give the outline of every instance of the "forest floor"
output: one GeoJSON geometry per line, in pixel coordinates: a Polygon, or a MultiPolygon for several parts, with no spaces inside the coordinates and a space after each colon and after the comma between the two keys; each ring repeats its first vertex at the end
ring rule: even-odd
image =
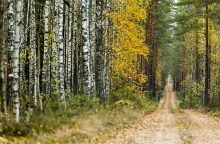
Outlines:
{"type": "Polygon", "coordinates": [[[201,113],[195,110],[180,110],[178,107],[178,102],[176,99],[176,94],[172,90],[172,85],[167,85],[164,93],[164,97],[161,101],[160,105],[156,111],[151,114],[147,115],[142,119],[138,122],[133,125],[129,128],[118,131],[115,138],[107,141],[106,144],[220,144],[220,119],[210,116],[211,115],[201,113]]]}
{"type": "Polygon", "coordinates": [[[172,86],[168,84],[165,89],[164,96],[159,105],[157,109],[153,112],[149,114],[145,114],[138,111],[131,110],[126,108],[122,113],[118,113],[118,111],[112,111],[100,113],[98,116],[93,114],[88,117],[81,118],[76,123],[77,127],[65,126],[61,129],[56,130],[55,133],[49,134],[45,134],[39,135],[34,138],[15,139],[11,139],[0,137],[0,143],[11,144],[11,143],[26,144],[70,144],[74,143],[81,144],[103,144],[101,143],[110,144],[220,144],[220,119],[212,116],[208,114],[202,113],[195,110],[188,109],[184,110],[178,108],[178,101],[176,98],[176,93],[172,90],[172,86]]]}

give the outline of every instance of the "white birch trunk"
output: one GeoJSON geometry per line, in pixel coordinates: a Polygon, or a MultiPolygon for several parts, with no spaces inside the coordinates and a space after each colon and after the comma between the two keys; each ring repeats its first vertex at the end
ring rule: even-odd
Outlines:
{"type": "MultiPolygon", "coordinates": [[[[22,0],[22,4],[21,8],[22,10],[20,14],[21,16],[22,21],[20,29],[21,40],[20,43],[20,48],[19,57],[20,55],[19,62],[19,76],[20,80],[19,85],[19,91],[20,95],[25,95],[25,81],[24,83],[25,79],[25,63],[26,49],[25,45],[26,43],[26,39],[25,35],[26,37],[25,30],[25,24],[24,26],[25,21],[24,8],[24,0],[22,0]]],[[[29,8],[28,9],[29,11],[29,8]]]]}
{"type": "MultiPolygon", "coordinates": [[[[105,61],[104,59],[104,74],[103,78],[104,88],[104,93],[106,101],[108,100],[110,89],[110,66],[109,62],[110,54],[111,38],[110,33],[111,29],[111,25],[110,20],[108,16],[106,16],[105,19],[105,32],[104,36],[105,40],[104,45],[105,43],[104,57],[105,61]]],[[[107,0],[106,3],[106,9],[107,13],[110,13],[111,9],[111,4],[112,6],[111,0],[107,0]]]]}
{"type": "Polygon", "coordinates": [[[49,92],[49,74],[48,74],[50,66],[49,61],[50,61],[49,54],[49,14],[50,0],[46,0],[45,4],[44,13],[44,24],[45,28],[44,35],[44,46],[43,67],[42,78],[43,76],[43,87],[45,88],[44,93],[48,94],[49,92]]]}
{"type": "Polygon", "coordinates": [[[89,35],[90,43],[90,63],[91,79],[91,92],[93,92],[94,93],[96,88],[95,87],[95,55],[96,39],[96,30],[95,26],[96,20],[96,1],[94,0],[90,0],[90,4],[89,9],[90,9],[89,16],[90,20],[89,18],[89,27],[90,31],[89,35]]]}
{"type": "MultiPolygon", "coordinates": [[[[65,35],[65,88],[68,90],[70,90],[71,78],[71,54],[72,56],[71,49],[71,32],[72,28],[71,23],[72,20],[71,20],[70,16],[72,16],[70,9],[71,9],[71,6],[66,5],[65,6],[65,25],[64,29],[65,35]]],[[[71,1],[70,4],[71,5],[71,1]]]]}
{"type": "Polygon", "coordinates": [[[72,62],[72,57],[73,53],[72,48],[72,34],[73,28],[72,24],[73,26],[72,19],[73,21],[72,17],[73,18],[72,12],[73,14],[73,3],[71,0],[70,5],[70,6],[68,10],[68,42],[67,40],[68,44],[68,51],[67,49],[68,55],[68,72],[67,70],[68,74],[67,73],[68,77],[68,80],[67,87],[70,91],[71,90],[72,82],[72,64],[71,66],[72,62]]]}
{"type": "Polygon", "coordinates": [[[63,24],[64,16],[63,18],[64,14],[63,12],[64,10],[64,4],[63,0],[60,0],[59,3],[59,48],[58,46],[59,54],[58,64],[59,66],[59,76],[60,88],[61,104],[64,107],[66,107],[65,95],[64,82],[64,44],[63,29],[64,29],[63,24]]]}
{"type": "Polygon", "coordinates": [[[86,94],[90,94],[91,90],[91,79],[90,62],[90,54],[89,37],[89,22],[88,9],[89,1],[87,0],[82,0],[82,9],[81,7],[82,13],[82,29],[83,45],[82,44],[83,52],[83,76],[84,92],[86,94]]]}
{"type": "Polygon", "coordinates": [[[11,100],[12,94],[12,87],[13,73],[13,69],[12,67],[13,63],[12,58],[14,47],[14,41],[15,25],[14,27],[15,17],[14,2],[11,0],[9,0],[8,3],[7,13],[8,19],[8,28],[7,45],[8,52],[7,55],[8,64],[7,71],[7,98],[10,98],[11,100]]]}
{"type": "Polygon", "coordinates": [[[19,94],[19,50],[20,46],[19,44],[21,39],[20,32],[21,15],[20,14],[22,10],[22,2],[21,0],[17,0],[16,7],[16,21],[15,38],[15,46],[13,52],[13,78],[12,89],[12,93],[14,104],[13,113],[14,111],[14,118],[16,122],[19,122],[20,118],[20,112],[19,107],[20,109],[19,94]]]}

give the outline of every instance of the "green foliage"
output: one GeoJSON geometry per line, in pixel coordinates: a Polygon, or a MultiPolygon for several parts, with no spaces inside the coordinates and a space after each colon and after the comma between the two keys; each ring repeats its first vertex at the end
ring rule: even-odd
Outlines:
{"type": "Polygon", "coordinates": [[[127,106],[134,107],[134,103],[132,101],[128,100],[121,100],[114,103],[115,106],[127,106]]]}
{"type": "Polygon", "coordinates": [[[69,99],[68,102],[67,107],[73,108],[86,109],[88,108],[89,109],[97,108],[101,106],[101,105],[98,98],[95,98],[95,97],[91,95],[86,96],[76,95],[78,96],[74,96],[74,97],[69,99]]]}
{"type": "Polygon", "coordinates": [[[211,81],[211,89],[210,93],[211,105],[214,106],[218,106],[219,105],[220,97],[219,98],[220,93],[219,84],[215,82],[217,81],[217,80],[213,78],[211,81]]]}
{"type": "MultiPolygon", "coordinates": [[[[150,112],[156,108],[157,104],[156,102],[152,102],[148,100],[143,96],[134,95],[130,92],[121,91],[119,92],[114,92],[111,98],[111,102],[107,105],[100,104],[100,100],[91,95],[92,96],[78,95],[74,96],[69,93],[67,96],[67,109],[60,108],[59,101],[44,95],[43,97],[46,98],[46,103],[44,103],[44,111],[37,110],[37,109],[33,112],[29,123],[23,120],[18,124],[13,123],[9,121],[3,128],[2,134],[13,136],[25,136],[38,135],[43,132],[52,133],[56,132],[60,128],[65,125],[69,125],[69,127],[74,127],[79,125],[79,119],[84,119],[84,122],[88,120],[90,116],[95,116],[97,121],[101,120],[103,127],[110,127],[114,128],[120,126],[121,122],[128,123],[129,120],[133,119],[134,121],[138,117],[128,114],[127,110],[134,111],[140,111],[142,109],[146,112],[150,112]]],[[[80,137],[81,139],[81,134],[76,133],[76,137],[80,137]]]]}
{"type": "Polygon", "coordinates": [[[170,112],[173,113],[184,113],[182,112],[184,111],[179,108],[174,108],[170,109],[170,112]]]}
{"type": "Polygon", "coordinates": [[[60,104],[59,101],[56,101],[53,99],[46,100],[48,101],[47,109],[43,114],[40,112],[34,114],[31,121],[31,126],[32,126],[35,133],[39,133],[42,131],[49,132],[53,132],[58,128],[64,124],[71,123],[69,122],[74,123],[75,120],[82,114],[90,110],[94,110],[99,108],[103,106],[100,103],[99,105],[99,100],[94,98],[95,97],[87,96],[83,96],[77,95],[79,96],[74,96],[70,98],[69,98],[66,109],[60,108],[60,104]]]}
{"type": "Polygon", "coordinates": [[[24,124],[25,123],[21,123],[7,122],[9,123],[4,123],[3,126],[2,130],[2,134],[10,136],[25,136],[29,134],[30,134],[30,127],[24,124]]]}
{"type": "Polygon", "coordinates": [[[178,73],[178,68],[180,59],[180,55],[178,43],[176,43],[175,30],[176,23],[175,16],[175,8],[173,7],[174,3],[174,1],[170,0],[165,0],[158,3],[158,6],[159,8],[157,13],[158,21],[157,27],[158,31],[157,33],[158,37],[158,43],[157,43],[159,50],[159,55],[163,65],[163,72],[167,77],[169,74],[172,75],[178,73]]]}
{"type": "Polygon", "coordinates": [[[144,109],[147,110],[151,109],[151,106],[155,107],[157,106],[157,102],[150,101],[143,93],[137,91],[133,91],[125,88],[117,91],[112,91],[111,94],[110,99],[110,103],[117,106],[123,106],[125,105],[130,106],[136,108],[144,109]]]}
{"type": "Polygon", "coordinates": [[[216,106],[215,108],[214,106],[210,112],[211,115],[218,117],[220,117],[220,106],[216,106]]]}
{"type": "Polygon", "coordinates": [[[189,85],[185,85],[184,93],[181,93],[181,96],[178,96],[182,98],[181,99],[180,107],[185,108],[198,108],[202,106],[201,98],[203,95],[203,93],[204,83],[198,83],[194,81],[190,83],[189,79],[187,79],[184,83],[189,85]]]}

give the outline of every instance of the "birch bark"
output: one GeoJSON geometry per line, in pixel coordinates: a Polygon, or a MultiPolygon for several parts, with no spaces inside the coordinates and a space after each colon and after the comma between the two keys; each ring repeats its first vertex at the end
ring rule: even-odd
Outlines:
{"type": "Polygon", "coordinates": [[[95,87],[95,55],[96,39],[96,24],[95,26],[96,22],[96,1],[94,0],[90,0],[89,13],[88,11],[89,17],[89,33],[90,47],[90,51],[89,55],[90,63],[91,79],[91,92],[94,93],[96,88],[95,87]]]}
{"type": "Polygon", "coordinates": [[[20,111],[19,92],[19,50],[20,46],[19,44],[21,39],[20,32],[21,16],[20,14],[22,10],[22,2],[21,0],[17,0],[16,7],[16,18],[15,35],[15,46],[13,50],[13,69],[13,77],[12,90],[12,94],[14,105],[13,111],[14,115],[14,118],[16,122],[19,122],[20,118],[20,111]]]}
{"type": "Polygon", "coordinates": [[[66,107],[65,93],[64,84],[64,42],[63,31],[64,27],[63,26],[64,15],[63,10],[64,12],[64,4],[63,0],[60,0],[59,3],[59,37],[58,35],[59,39],[59,48],[58,46],[59,52],[59,57],[58,61],[59,69],[59,77],[60,89],[61,103],[62,107],[66,107]]]}
{"type": "Polygon", "coordinates": [[[89,1],[87,0],[82,0],[82,8],[81,6],[82,14],[82,36],[83,40],[82,44],[83,54],[83,79],[84,93],[86,94],[90,94],[91,90],[91,78],[90,63],[90,59],[89,52],[90,54],[89,37],[89,27],[88,22],[89,24],[88,9],[89,1]]]}
{"type": "Polygon", "coordinates": [[[73,23],[73,1],[71,0],[70,5],[68,11],[68,37],[67,42],[68,48],[67,52],[68,50],[68,60],[67,58],[68,65],[68,69],[67,73],[68,77],[68,81],[67,86],[68,84],[68,89],[71,90],[72,82],[72,76],[71,78],[72,74],[71,76],[72,70],[72,64],[71,66],[72,61],[72,57],[73,53],[72,48],[72,37],[73,25],[72,27],[73,23]]]}
{"type": "Polygon", "coordinates": [[[7,70],[7,101],[9,101],[12,97],[12,83],[13,75],[12,66],[13,68],[12,63],[12,56],[14,48],[14,36],[15,30],[14,21],[15,17],[14,2],[11,0],[9,0],[8,3],[7,13],[8,19],[8,25],[7,29],[8,27],[7,35],[8,33],[7,38],[7,47],[8,51],[7,56],[8,65],[7,70]]]}
{"type": "Polygon", "coordinates": [[[49,79],[50,81],[49,75],[50,65],[49,60],[50,62],[49,53],[49,12],[50,4],[50,0],[46,0],[45,4],[44,13],[44,24],[45,28],[44,35],[44,46],[43,63],[43,68],[42,72],[43,82],[43,88],[44,88],[43,92],[46,94],[50,93],[49,92],[49,79]]]}

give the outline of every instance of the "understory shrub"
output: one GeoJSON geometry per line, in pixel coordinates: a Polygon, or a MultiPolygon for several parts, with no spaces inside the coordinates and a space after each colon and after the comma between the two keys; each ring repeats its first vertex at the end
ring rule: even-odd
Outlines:
{"type": "Polygon", "coordinates": [[[203,87],[204,89],[204,82],[200,82],[200,83],[193,81],[192,81],[188,78],[187,77],[185,81],[183,81],[182,86],[183,86],[183,90],[177,93],[178,95],[179,100],[180,98],[180,107],[185,108],[197,108],[201,107],[203,102],[202,101],[203,94],[204,92],[203,87]]]}

